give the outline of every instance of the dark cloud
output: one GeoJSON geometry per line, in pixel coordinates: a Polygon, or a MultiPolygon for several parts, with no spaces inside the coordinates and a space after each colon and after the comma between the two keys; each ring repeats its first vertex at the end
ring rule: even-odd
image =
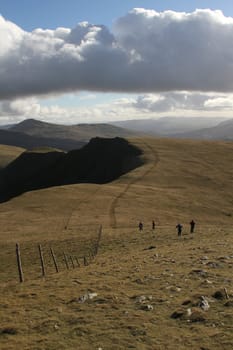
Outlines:
{"type": "Polygon", "coordinates": [[[86,22],[80,23],[74,29],[60,28],[53,30],[46,30],[38,29],[30,33],[24,31],[12,23],[0,16],[0,100],[8,99],[16,97],[81,90],[127,92],[155,92],[176,90],[233,92],[233,71],[232,67],[233,57],[233,18],[225,17],[220,11],[198,10],[192,13],[178,13],[170,11],[160,13],[143,9],[135,9],[123,17],[118,19],[115,24],[112,33],[104,26],[90,24],[86,22]]]}

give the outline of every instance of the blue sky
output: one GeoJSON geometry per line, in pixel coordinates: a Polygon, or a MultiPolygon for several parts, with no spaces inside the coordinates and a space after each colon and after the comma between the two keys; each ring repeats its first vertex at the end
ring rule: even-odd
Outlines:
{"type": "Polygon", "coordinates": [[[168,115],[214,116],[219,115],[230,118],[233,105],[233,92],[231,66],[233,55],[231,47],[233,36],[233,21],[226,19],[233,16],[233,5],[232,1],[200,0],[165,0],[161,1],[115,0],[0,0],[0,7],[0,75],[0,124],[19,121],[29,117],[60,123],[98,122],[125,119],[158,117],[168,115]],[[168,9],[178,13],[164,15],[168,9]],[[210,10],[196,13],[196,9],[208,9],[210,10]],[[132,12],[133,8],[141,8],[145,10],[132,12]],[[77,25],[85,21],[90,24],[77,25]],[[218,8],[223,14],[215,12],[218,8]]]}
{"type": "Polygon", "coordinates": [[[0,13],[6,18],[20,26],[25,30],[30,31],[36,28],[48,28],[53,29],[60,26],[69,27],[74,27],[78,22],[85,21],[95,24],[104,24],[110,27],[115,19],[122,16],[136,6],[159,11],[169,10],[191,12],[198,8],[220,9],[228,16],[233,16],[233,3],[229,0],[146,0],[142,1],[134,0],[18,0],[1,0],[0,5],[0,13]]]}

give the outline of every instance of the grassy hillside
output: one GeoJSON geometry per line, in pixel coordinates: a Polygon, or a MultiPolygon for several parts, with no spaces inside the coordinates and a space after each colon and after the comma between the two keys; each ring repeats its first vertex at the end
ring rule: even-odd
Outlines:
{"type": "Polygon", "coordinates": [[[28,119],[18,124],[13,126],[10,130],[24,133],[31,136],[38,137],[63,139],[76,140],[86,142],[95,137],[105,137],[109,138],[118,137],[128,137],[137,135],[137,133],[126,129],[108,124],[89,124],[67,125],[63,125],[48,123],[32,119],[28,119]]]}
{"type": "Polygon", "coordinates": [[[94,138],[85,146],[80,150],[74,150],[67,153],[50,150],[42,149],[42,153],[38,150],[35,152],[25,152],[7,166],[0,174],[1,185],[0,188],[0,201],[4,201],[27,191],[54,186],[78,183],[106,183],[114,180],[125,173],[141,165],[142,161],[139,157],[142,151],[128,143],[125,139],[119,138],[108,139],[106,138],[94,138]]]}
{"type": "Polygon", "coordinates": [[[132,139],[133,144],[142,149],[146,163],[109,184],[100,185],[82,184],[57,187],[27,193],[0,205],[1,230],[0,237],[0,259],[2,263],[0,269],[1,318],[0,337],[2,349],[104,349],[147,349],[171,350],[177,348],[182,350],[191,349],[231,350],[233,345],[233,316],[232,312],[233,296],[232,276],[233,258],[232,252],[233,240],[232,218],[233,186],[232,143],[157,139],[132,139]],[[93,240],[99,224],[103,224],[103,233],[99,253],[91,265],[67,271],[63,268],[59,274],[51,273],[44,280],[33,277],[30,265],[35,264],[36,243],[51,244],[56,247],[69,240],[78,250],[78,242],[82,240],[93,240]],[[26,282],[20,285],[15,281],[17,274],[14,251],[16,241],[21,243],[26,282]],[[183,236],[178,240],[175,226],[179,220],[184,226],[183,236]],[[79,298],[88,292],[97,293],[94,298],[81,303],[79,298]],[[192,218],[198,223],[194,235],[189,234],[189,223],[192,218]],[[203,297],[208,301],[209,309],[204,311],[200,306],[203,297]],[[140,219],[144,222],[144,230],[139,233],[137,226],[140,219]],[[156,220],[156,231],[151,230],[151,220],[156,220]]]}
{"type": "Polygon", "coordinates": [[[37,136],[30,136],[25,133],[16,131],[6,130],[0,130],[0,139],[1,144],[12,146],[20,147],[31,150],[35,148],[44,147],[57,148],[66,151],[74,149],[78,149],[85,145],[85,143],[81,141],[77,140],[64,139],[66,138],[61,139],[53,137],[53,135],[49,138],[37,136]]]}
{"type": "Polygon", "coordinates": [[[4,168],[6,166],[12,161],[18,157],[21,153],[25,151],[23,148],[11,146],[4,145],[0,144],[0,169],[4,168]]]}

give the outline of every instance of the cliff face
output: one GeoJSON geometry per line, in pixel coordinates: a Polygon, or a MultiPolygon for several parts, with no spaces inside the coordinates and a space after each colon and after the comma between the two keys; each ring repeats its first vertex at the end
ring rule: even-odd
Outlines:
{"type": "Polygon", "coordinates": [[[108,139],[98,138],[94,138],[85,146],[81,149],[71,151],[67,153],[54,151],[45,153],[33,152],[25,152],[19,156],[16,160],[11,163],[1,172],[0,187],[1,192],[0,197],[0,201],[5,201],[24,192],[48,187],[78,183],[94,183],[103,184],[115,180],[120,176],[137,167],[142,165],[141,154],[141,150],[132,145],[124,139],[120,138],[108,139]]]}

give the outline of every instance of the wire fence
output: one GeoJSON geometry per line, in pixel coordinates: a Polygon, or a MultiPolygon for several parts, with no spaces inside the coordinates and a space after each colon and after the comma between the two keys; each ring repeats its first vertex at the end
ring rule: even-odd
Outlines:
{"type": "Polygon", "coordinates": [[[102,233],[102,225],[93,233],[92,238],[86,239],[71,238],[60,240],[46,241],[38,243],[27,241],[21,243],[11,244],[1,244],[0,249],[0,282],[7,282],[18,281],[22,282],[46,276],[66,270],[83,267],[89,265],[97,255],[102,233]]]}

